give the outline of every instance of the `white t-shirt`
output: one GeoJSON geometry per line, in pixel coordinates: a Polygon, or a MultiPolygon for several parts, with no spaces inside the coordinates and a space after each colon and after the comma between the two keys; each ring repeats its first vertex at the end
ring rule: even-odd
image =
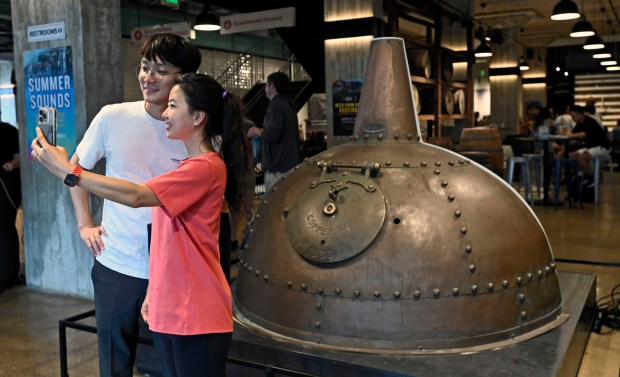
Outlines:
{"type": "MultiPolygon", "coordinates": [[[[149,179],[176,168],[180,161],[187,158],[187,150],[181,141],[168,139],[165,130],[165,123],[150,116],[144,108],[144,101],[106,105],[94,118],[76,150],[80,160],[80,165],[91,170],[99,159],[106,158],[106,175],[141,183],[149,179]]],[[[147,279],[149,262],[147,224],[151,223],[151,208],[131,208],[105,199],[103,209],[102,224],[108,235],[103,237],[105,248],[97,259],[103,265],[117,272],[134,277],[147,279]]]]}

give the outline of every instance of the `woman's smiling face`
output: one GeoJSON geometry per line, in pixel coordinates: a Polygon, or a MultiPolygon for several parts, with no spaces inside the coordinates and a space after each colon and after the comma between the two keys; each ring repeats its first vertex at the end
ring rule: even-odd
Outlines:
{"type": "Polygon", "coordinates": [[[194,129],[198,124],[196,113],[196,111],[190,111],[189,107],[185,99],[185,94],[178,85],[175,85],[170,92],[167,109],[164,111],[163,115],[166,125],[167,136],[171,139],[187,140],[193,135],[194,129]]]}

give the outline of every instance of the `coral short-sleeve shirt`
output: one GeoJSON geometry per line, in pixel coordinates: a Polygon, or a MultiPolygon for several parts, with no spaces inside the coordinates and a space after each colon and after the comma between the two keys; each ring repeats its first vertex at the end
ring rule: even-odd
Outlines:
{"type": "Polygon", "coordinates": [[[226,181],[226,169],[224,163],[216,153],[211,152],[182,161],[176,169],[145,182],[163,204],[153,208],[153,217],[150,263],[150,275],[148,292],[149,304],[149,328],[156,332],[179,335],[190,335],[231,332],[233,328],[231,291],[220,266],[218,242],[220,223],[220,213],[222,206],[226,181]]]}

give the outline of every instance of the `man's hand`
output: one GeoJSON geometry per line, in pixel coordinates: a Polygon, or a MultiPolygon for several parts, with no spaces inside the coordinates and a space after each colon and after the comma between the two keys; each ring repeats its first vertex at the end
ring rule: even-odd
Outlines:
{"type": "Polygon", "coordinates": [[[245,135],[249,138],[256,136],[262,136],[262,129],[254,126],[249,128],[247,134],[245,135]]]}
{"type": "Polygon", "coordinates": [[[101,253],[105,248],[104,241],[103,243],[102,235],[108,236],[103,226],[93,226],[86,226],[80,227],[80,236],[90,250],[91,254],[95,256],[101,255],[101,253]]]}
{"type": "Polygon", "coordinates": [[[148,326],[148,294],[147,294],[141,308],[141,314],[144,321],[148,326]]]}

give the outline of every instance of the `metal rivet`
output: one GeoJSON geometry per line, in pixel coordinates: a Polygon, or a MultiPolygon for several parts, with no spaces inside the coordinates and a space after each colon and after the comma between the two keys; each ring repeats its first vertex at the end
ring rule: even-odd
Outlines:
{"type": "Polygon", "coordinates": [[[379,298],[381,295],[382,294],[378,291],[376,291],[373,293],[374,297],[379,298]]]}
{"type": "Polygon", "coordinates": [[[464,165],[464,161],[462,160],[458,160],[458,163],[462,165],[463,163],[464,165]]]}
{"type": "Polygon", "coordinates": [[[364,139],[368,140],[367,139],[369,138],[369,134],[364,134],[364,139]]]}
{"type": "Polygon", "coordinates": [[[542,277],[543,273],[543,271],[542,270],[538,270],[537,273],[539,277],[542,277]]]}
{"type": "Polygon", "coordinates": [[[260,271],[258,270],[256,270],[255,273],[257,277],[260,275],[260,271]]]}
{"type": "Polygon", "coordinates": [[[269,276],[268,275],[264,275],[263,278],[263,280],[267,282],[269,280],[269,276]]]}
{"type": "Polygon", "coordinates": [[[531,281],[533,277],[532,273],[527,273],[527,274],[526,276],[529,281],[531,281]]]}
{"type": "Polygon", "coordinates": [[[360,296],[360,292],[359,290],[355,290],[353,293],[355,297],[359,297],[360,296]]]}
{"type": "Polygon", "coordinates": [[[383,134],[379,134],[378,137],[379,140],[382,140],[384,136],[383,134]]]}
{"type": "Polygon", "coordinates": [[[458,296],[459,294],[459,289],[457,288],[453,288],[452,291],[453,296],[458,296]]]}
{"type": "Polygon", "coordinates": [[[293,285],[291,281],[288,281],[287,283],[287,287],[290,288],[292,288],[292,284],[293,285]]]}
{"type": "Polygon", "coordinates": [[[545,273],[549,273],[551,269],[550,268],[549,266],[545,266],[545,273]]]}
{"type": "Polygon", "coordinates": [[[311,184],[313,186],[317,185],[316,184],[316,181],[312,181],[311,184]]]}
{"type": "Polygon", "coordinates": [[[551,263],[550,266],[552,270],[555,270],[556,266],[555,263],[551,263]]]}
{"type": "Polygon", "coordinates": [[[342,291],[340,288],[336,288],[334,292],[335,292],[335,294],[339,295],[343,292],[342,291]]]}
{"type": "Polygon", "coordinates": [[[465,235],[467,233],[467,229],[468,228],[464,227],[463,228],[462,227],[460,231],[461,233],[461,234],[465,235]]]}
{"type": "Polygon", "coordinates": [[[454,201],[455,197],[453,194],[451,194],[448,196],[448,200],[451,202],[454,201]]]}
{"type": "Polygon", "coordinates": [[[321,288],[317,288],[316,292],[318,293],[316,294],[322,294],[323,293],[323,289],[321,288]]]}
{"type": "Polygon", "coordinates": [[[342,185],[341,181],[340,183],[339,181],[336,185],[337,187],[341,187],[342,185]]]}
{"type": "Polygon", "coordinates": [[[461,216],[461,214],[462,214],[460,210],[456,210],[458,211],[454,211],[456,212],[454,213],[457,218],[461,216]]]}
{"type": "Polygon", "coordinates": [[[518,296],[518,300],[521,302],[523,302],[525,299],[525,295],[522,293],[521,292],[518,296]]]}
{"type": "Polygon", "coordinates": [[[314,324],[314,325],[316,328],[320,328],[321,327],[321,323],[318,321],[317,320],[314,324]]]}
{"type": "Polygon", "coordinates": [[[359,139],[359,135],[356,134],[354,137],[355,140],[357,141],[359,139]]]}
{"type": "Polygon", "coordinates": [[[248,264],[246,263],[243,264],[243,265],[246,270],[248,268],[248,264]]]}
{"type": "Polygon", "coordinates": [[[263,200],[262,203],[263,205],[267,204],[267,200],[263,200]]]}
{"type": "Polygon", "coordinates": [[[251,267],[253,266],[249,266],[248,268],[248,272],[249,270],[251,272],[253,268],[251,267]]]}
{"type": "Polygon", "coordinates": [[[302,285],[301,283],[301,289],[303,290],[307,290],[307,286],[304,282],[302,285]]]}
{"type": "Polygon", "coordinates": [[[475,283],[473,286],[472,284],[471,290],[473,294],[476,294],[478,291],[478,287],[475,283]]]}
{"type": "Polygon", "coordinates": [[[407,162],[405,162],[402,164],[406,167],[409,167],[410,165],[410,163],[406,161],[407,162]]]}
{"type": "Polygon", "coordinates": [[[375,188],[375,186],[371,184],[371,185],[368,186],[369,191],[370,190],[374,190],[375,188]]]}
{"type": "Polygon", "coordinates": [[[253,227],[252,229],[251,227],[249,231],[251,232],[249,233],[251,233],[255,232],[254,231],[253,227]]]}
{"type": "Polygon", "coordinates": [[[440,289],[436,288],[433,290],[433,294],[435,297],[439,297],[440,295],[440,289]]]}
{"type": "Polygon", "coordinates": [[[527,315],[526,311],[522,311],[520,314],[521,318],[525,319],[527,316],[527,315]]]}
{"type": "Polygon", "coordinates": [[[424,167],[428,166],[427,165],[427,162],[423,162],[425,161],[421,162],[421,166],[424,167]]]}
{"type": "Polygon", "coordinates": [[[321,303],[316,303],[315,306],[316,309],[319,310],[322,308],[322,307],[321,303]]]}
{"type": "Polygon", "coordinates": [[[414,136],[410,133],[407,134],[407,139],[411,140],[413,137],[414,136]]]}
{"type": "Polygon", "coordinates": [[[454,166],[454,162],[452,161],[450,161],[448,162],[449,166],[454,166]]]}
{"type": "Polygon", "coordinates": [[[355,165],[357,164],[357,160],[356,162],[355,160],[351,162],[354,166],[355,165]]]}
{"type": "Polygon", "coordinates": [[[503,280],[502,283],[502,287],[504,288],[508,288],[509,286],[509,282],[507,280],[503,280]]]}
{"type": "Polygon", "coordinates": [[[492,292],[494,289],[494,284],[491,282],[487,284],[487,287],[488,291],[492,292]]]}
{"type": "Polygon", "coordinates": [[[434,174],[437,175],[441,174],[440,173],[440,171],[441,170],[438,169],[434,170],[434,174]]]}
{"type": "Polygon", "coordinates": [[[435,166],[440,167],[441,166],[441,162],[440,161],[436,161],[435,164],[435,166]]]}
{"type": "Polygon", "coordinates": [[[467,245],[465,248],[465,252],[467,253],[471,253],[472,251],[472,247],[471,245],[467,245]]]}
{"type": "Polygon", "coordinates": [[[521,285],[522,281],[522,278],[521,277],[517,277],[516,280],[517,284],[521,285]]]}
{"type": "Polygon", "coordinates": [[[397,133],[394,134],[394,139],[398,140],[400,137],[401,136],[397,133]]]}
{"type": "Polygon", "coordinates": [[[396,298],[400,298],[401,294],[399,291],[395,291],[393,294],[393,297],[396,298]]]}
{"type": "Polygon", "coordinates": [[[420,345],[420,346],[417,347],[418,351],[423,351],[424,349],[424,347],[420,345]]]}
{"type": "Polygon", "coordinates": [[[386,161],[385,164],[387,166],[391,166],[392,162],[390,161],[386,161]]]}
{"type": "Polygon", "coordinates": [[[473,264],[469,265],[469,268],[470,272],[473,272],[471,273],[475,272],[476,268],[477,267],[473,264]]]}
{"type": "Polygon", "coordinates": [[[256,214],[255,217],[256,218],[260,218],[260,214],[256,214]]]}
{"type": "Polygon", "coordinates": [[[442,180],[441,186],[445,188],[446,187],[448,186],[448,182],[444,180],[443,182],[442,180]]]}
{"type": "Polygon", "coordinates": [[[415,290],[417,291],[414,291],[414,297],[416,298],[420,298],[421,296],[421,292],[419,290],[415,290]]]}

